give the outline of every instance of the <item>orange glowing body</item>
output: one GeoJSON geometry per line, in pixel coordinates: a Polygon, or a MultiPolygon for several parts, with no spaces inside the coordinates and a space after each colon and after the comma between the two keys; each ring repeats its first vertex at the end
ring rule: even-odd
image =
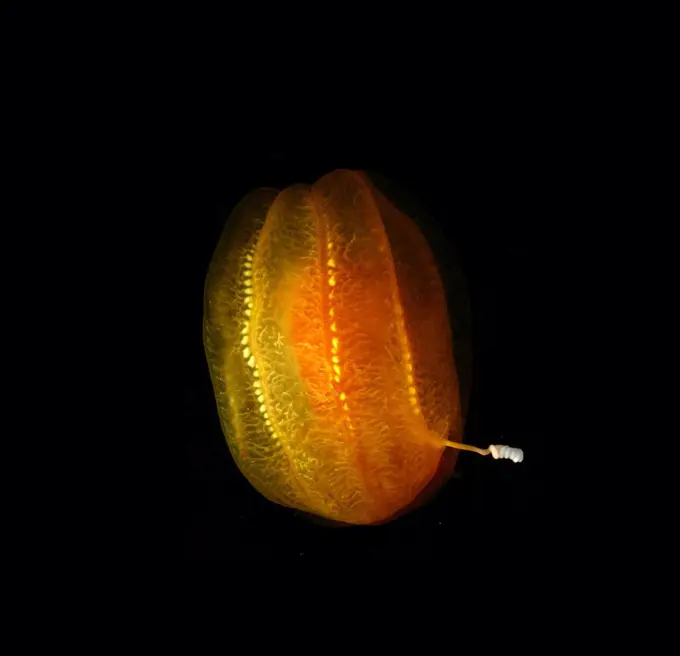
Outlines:
{"type": "Polygon", "coordinates": [[[458,385],[444,291],[430,248],[415,224],[388,201],[363,174],[339,169],[309,186],[296,185],[281,192],[264,188],[249,193],[233,211],[212,260],[206,283],[204,342],[223,430],[233,457],[248,480],[271,501],[341,522],[367,524],[387,520],[411,504],[436,473],[448,439],[460,442],[462,427],[458,385]]]}

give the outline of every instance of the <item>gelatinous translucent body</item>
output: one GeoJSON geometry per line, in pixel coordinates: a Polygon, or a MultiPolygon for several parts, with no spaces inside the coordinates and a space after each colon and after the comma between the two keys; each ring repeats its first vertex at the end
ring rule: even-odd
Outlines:
{"type": "Polygon", "coordinates": [[[431,251],[416,225],[385,198],[364,174],[339,169],[309,186],[296,185],[280,192],[264,188],[249,193],[233,211],[212,259],[205,287],[204,343],[223,430],[233,457],[248,480],[271,501],[342,522],[364,524],[385,521],[409,505],[435,475],[444,449],[443,439],[460,441],[462,429],[458,387],[444,293],[431,251]]]}

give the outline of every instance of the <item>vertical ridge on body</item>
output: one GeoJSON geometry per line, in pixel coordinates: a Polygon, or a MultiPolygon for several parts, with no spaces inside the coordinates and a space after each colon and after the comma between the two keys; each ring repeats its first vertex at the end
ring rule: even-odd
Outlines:
{"type": "Polygon", "coordinates": [[[291,472],[312,510],[331,518],[353,512],[353,507],[361,498],[359,479],[352,464],[352,447],[338,410],[337,397],[330,378],[332,368],[328,356],[328,328],[324,317],[326,281],[322,259],[323,251],[319,246],[319,218],[310,200],[308,187],[297,185],[282,192],[271,207],[257,250],[256,261],[264,274],[256,286],[258,347],[262,354],[262,372],[265,394],[270,400],[268,406],[276,436],[282,441],[290,456],[291,472]]]}
{"type": "MultiPolygon", "coordinates": [[[[414,376],[419,402],[426,424],[442,438],[462,442],[462,415],[460,405],[459,385],[452,345],[452,335],[446,301],[446,295],[434,257],[423,235],[414,222],[396,207],[379,191],[371,185],[374,198],[379,210],[390,245],[403,312],[403,318],[413,358],[414,376]]],[[[367,184],[371,184],[364,175],[367,184]]]]}
{"type": "Polygon", "coordinates": [[[313,187],[314,202],[328,227],[329,257],[335,261],[337,271],[332,289],[342,382],[358,447],[361,470],[371,503],[370,513],[374,522],[384,518],[409,501],[431,476],[440,456],[436,448],[416,443],[414,429],[417,423],[425,431],[422,419],[414,417],[406,376],[406,364],[410,357],[408,339],[403,329],[399,296],[390,247],[371,188],[361,176],[349,171],[336,171],[318,181],[313,187]]]}
{"type": "Polygon", "coordinates": [[[260,275],[253,267],[253,256],[270,207],[279,191],[272,189],[259,189],[251,192],[238,204],[231,214],[213,255],[206,280],[204,307],[204,343],[222,428],[232,455],[240,468],[256,488],[266,497],[284,505],[295,505],[296,496],[287,481],[289,465],[279,445],[271,441],[259,409],[257,372],[253,365],[250,342],[253,334],[253,285],[260,275]]]}

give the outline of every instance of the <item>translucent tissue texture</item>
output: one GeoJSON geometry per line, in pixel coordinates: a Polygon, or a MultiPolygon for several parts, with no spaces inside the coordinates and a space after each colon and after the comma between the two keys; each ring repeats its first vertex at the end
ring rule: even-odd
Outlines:
{"type": "Polygon", "coordinates": [[[222,427],[233,457],[246,478],[271,501],[341,522],[364,525],[386,520],[408,507],[435,475],[444,449],[443,438],[461,442],[462,432],[458,385],[444,291],[430,248],[414,223],[383,196],[363,173],[337,169],[310,186],[296,185],[282,191],[261,188],[248,194],[233,211],[211,261],[205,288],[204,343],[222,427]]]}

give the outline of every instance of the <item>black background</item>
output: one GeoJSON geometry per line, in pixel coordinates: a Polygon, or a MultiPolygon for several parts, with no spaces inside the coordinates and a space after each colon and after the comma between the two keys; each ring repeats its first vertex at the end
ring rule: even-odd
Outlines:
{"type": "MultiPolygon", "coordinates": [[[[211,30],[209,17],[192,27],[141,31],[143,47],[124,61],[133,37],[111,39],[101,60],[91,55],[109,19],[19,2],[2,17],[9,66],[23,87],[40,91],[26,104],[38,119],[29,127],[71,138],[55,107],[61,103],[71,120],[113,140],[125,134],[123,163],[131,168],[152,151],[155,160],[140,165],[155,174],[168,164],[177,169],[160,184],[162,199],[182,198],[172,230],[179,238],[173,273],[184,282],[172,315],[180,318],[183,340],[176,346],[181,440],[186,443],[186,488],[184,514],[176,520],[184,528],[185,552],[188,557],[241,558],[415,558],[479,554],[482,546],[497,554],[538,552],[547,515],[545,445],[556,442],[560,427],[553,400],[563,392],[558,318],[553,310],[573,212],[567,197],[584,182],[571,160],[585,103],[565,92],[559,64],[530,53],[522,60],[518,42],[485,58],[483,44],[465,49],[453,34],[430,36],[431,23],[420,33],[424,42],[439,42],[445,52],[414,62],[413,33],[405,33],[373,59],[360,59],[346,39],[333,67],[308,41],[298,41],[274,23],[272,30],[286,34],[285,44],[268,44],[258,21],[226,19],[211,30]],[[380,172],[418,200],[456,251],[466,278],[472,314],[473,376],[464,441],[481,447],[500,442],[525,449],[525,462],[516,464],[461,452],[454,477],[428,505],[383,526],[333,528],[316,524],[300,513],[271,504],[252,488],[233,463],[220,428],[201,340],[203,286],[210,257],[231,209],[250,189],[311,182],[339,167],[380,172]],[[136,128],[131,139],[124,120],[132,117],[136,128]],[[160,145],[146,143],[152,133],[160,145]],[[100,107],[112,112],[100,119],[100,107]]],[[[125,167],[114,161],[116,191],[127,184],[125,167]]],[[[118,16],[118,26],[140,28],[135,16],[118,16]]],[[[150,224],[162,224],[155,237],[164,233],[166,217],[151,216],[150,224]]],[[[438,261],[446,278],[448,262],[445,254],[438,261]]],[[[99,137],[87,138],[101,151],[99,137]]]]}

